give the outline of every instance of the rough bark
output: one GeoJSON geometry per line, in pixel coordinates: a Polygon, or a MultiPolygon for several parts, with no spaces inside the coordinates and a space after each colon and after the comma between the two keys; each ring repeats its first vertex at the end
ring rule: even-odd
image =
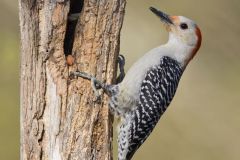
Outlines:
{"type": "Polygon", "coordinates": [[[19,10],[21,34],[21,71],[20,75],[21,85],[20,92],[21,122],[21,160],[27,159],[34,160],[43,159],[56,160],[77,159],[82,160],[95,159],[99,160],[112,159],[112,119],[107,106],[107,97],[103,96],[103,101],[99,104],[94,102],[94,95],[89,81],[81,79],[69,80],[69,73],[77,69],[83,71],[93,74],[99,79],[108,83],[113,83],[116,71],[116,58],[119,52],[119,38],[124,14],[125,0],[84,0],[83,7],[77,23],[73,44],[73,49],[71,45],[65,45],[64,41],[69,40],[67,27],[68,15],[74,5],[80,5],[80,0],[72,0],[70,5],[70,0],[19,0],[19,10]],[[68,66],[66,62],[66,55],[71,54],[75,58],[75,62],[72,66],[68,66]],[[64,46],[70,47],[67,50],[64,46]]]}

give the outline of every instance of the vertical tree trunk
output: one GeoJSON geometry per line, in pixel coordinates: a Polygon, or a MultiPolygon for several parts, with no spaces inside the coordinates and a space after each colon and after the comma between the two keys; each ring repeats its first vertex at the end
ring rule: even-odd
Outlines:
{"type": "Polygon", "coordinates": [[[63,160],[71,159],[88,160],[92,159],[103,160],[112,159],[111,143],[112,137],[112,118],[109,112],[105,95],[100,105],[94,102],[94,95],[89,82],[80,78],[73,80],[69,80],[69,73],[78,69],[93,74],[99,79],[110,83],[114,82],[116,70],[116,58],[119,52],[119,41],[121,28],[124,14],[125,0],[83,0],[43,0],[19,0],[19,7],[21,35],[21,87],[20,91],[21,121],[21,159],[38,160],[36,159],[63,160]],[[71,37],[71,33],[75,27],[69,19],[67,14],[76,13],[76,9],[81,13],[76,24],[75,34],[71,37]],[[66,56],[70,54],[75,58],[75,62],[72,66],[68,66],[66,62],[66,56]]]}

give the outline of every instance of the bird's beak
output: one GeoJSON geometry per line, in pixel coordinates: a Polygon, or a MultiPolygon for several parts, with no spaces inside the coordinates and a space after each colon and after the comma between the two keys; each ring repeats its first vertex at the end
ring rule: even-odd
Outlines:
{"type": "Polygon", "coordinates": [[[157,8],[151,7],[150,8],[150,9],[153,13],[159,17],[160,17],[161,21],[168,25],[172,25],[173,23],[170,17],[170,16],[165,13],[161,11],[156,9],[157,8]]]}

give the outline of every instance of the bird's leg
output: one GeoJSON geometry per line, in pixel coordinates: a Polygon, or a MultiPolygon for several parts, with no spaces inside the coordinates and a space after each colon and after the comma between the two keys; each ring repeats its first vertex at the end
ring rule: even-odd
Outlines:
{"type": "Polygon", "coordinates": [[[84,72],[76,71],[75,72],[71,72],[70,75],[71,78],[76,77],[81,77],[85,79],[87,79],[91,81],[91,85],[93,89],[94,93],[96,97],[97,102],[98,101],[100,100],[100,96],[97,90],[102,88],[104,90],[108,87],[106,87],[107,85],[98,80],[93,76],[84,72]]]}
{"type": "MultiPolygon", "coordinates": [[[[73,79],[75,77],[81,77],[85,79],[87,79],[91,81],[91,85],[97,100],[98,101],[100,100],[100,96],[97,90],[101,89],[110,97],[115,94],[116,94],[115,88],[114,86],[116,85],[109,85],[102,82],[98,80],[93,76],[87,73],[79,71],[75,71],[70,73],[70,78],[73,79]]],[[[125,75],[124,68],[125,63],[125,59],[124,56],[120,55],[119,56],[117,62],[118,60],[118,62],[120,73],[118,77],[117,78],[117,83],[120,83],[123,79],[125,75]]]]}
{"type": "Polygon", "coordinates": [[[120,73],[117,78],[116,81],[117,84],[121,82],[122,82],[123,78],[124,80],[125,74],[124,68],[125,64],[125,57],[123,55],[119,55],[117,60],[119,68],[120,73]]]}
{"type": "Polygon", "coordinates": [[[96,101],[100,101],[101,99],[99,94],[97,90],[99,89],[103,89],[103,90],[110,98],[114,93],[115,95],[115,90],[112,88],[114,88],[113,86],[115,85],[109,85],[102,82],[98,80],[93,76],[87,73],[79,71],[74,71],[76,72],[71,72],[70,74],[70,78],[73,79],[75,77],[81,77],[83,78],[91,81],[91,85],[93,89],[94,93],[96,97],[96,101]]]}

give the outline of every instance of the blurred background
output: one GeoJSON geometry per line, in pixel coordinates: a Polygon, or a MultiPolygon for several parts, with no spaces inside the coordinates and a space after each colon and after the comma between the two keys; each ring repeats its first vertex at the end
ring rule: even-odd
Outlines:
{"type": "Polygon", "coordinates": [[[19,123],[19,76],[19,40],[19,29],[18,10],[18,6],[17,0],[0,0],[0,57],[1,55],[0,62],[0,160],[15,160],[19,159],[19,123]]]}
{"type": "MultiPolygon", "coordinates": [[[[167,0],[128,0],[123,28],[121,34],[121,52],[127,59],[126,70],[141,56],[150,49],[166,42],[167,40],[167,33],[157,17],[148,10],[149,6],[153,6],[172,15],[183,15],[195,20],[202,30],[203,40],[202,46],[196,57],[189,65],[182,78],[176,95],[172,103],[164,115],[151,135],[135,155],[133,160],[159,159],[170,160],[240,160],[240,54],[239,50],[240,42],[240,0],[204,0],[200,1],[196,0],[175,0],[171,1],[167,0]]],[[[0,102],[0,160],[15,160],[19,159],[19,32],[18,9],[16,0],[0,0],[0,7],[0,102]]],[[[114,152],[116,158],[116,149],[114,152]]]]}

